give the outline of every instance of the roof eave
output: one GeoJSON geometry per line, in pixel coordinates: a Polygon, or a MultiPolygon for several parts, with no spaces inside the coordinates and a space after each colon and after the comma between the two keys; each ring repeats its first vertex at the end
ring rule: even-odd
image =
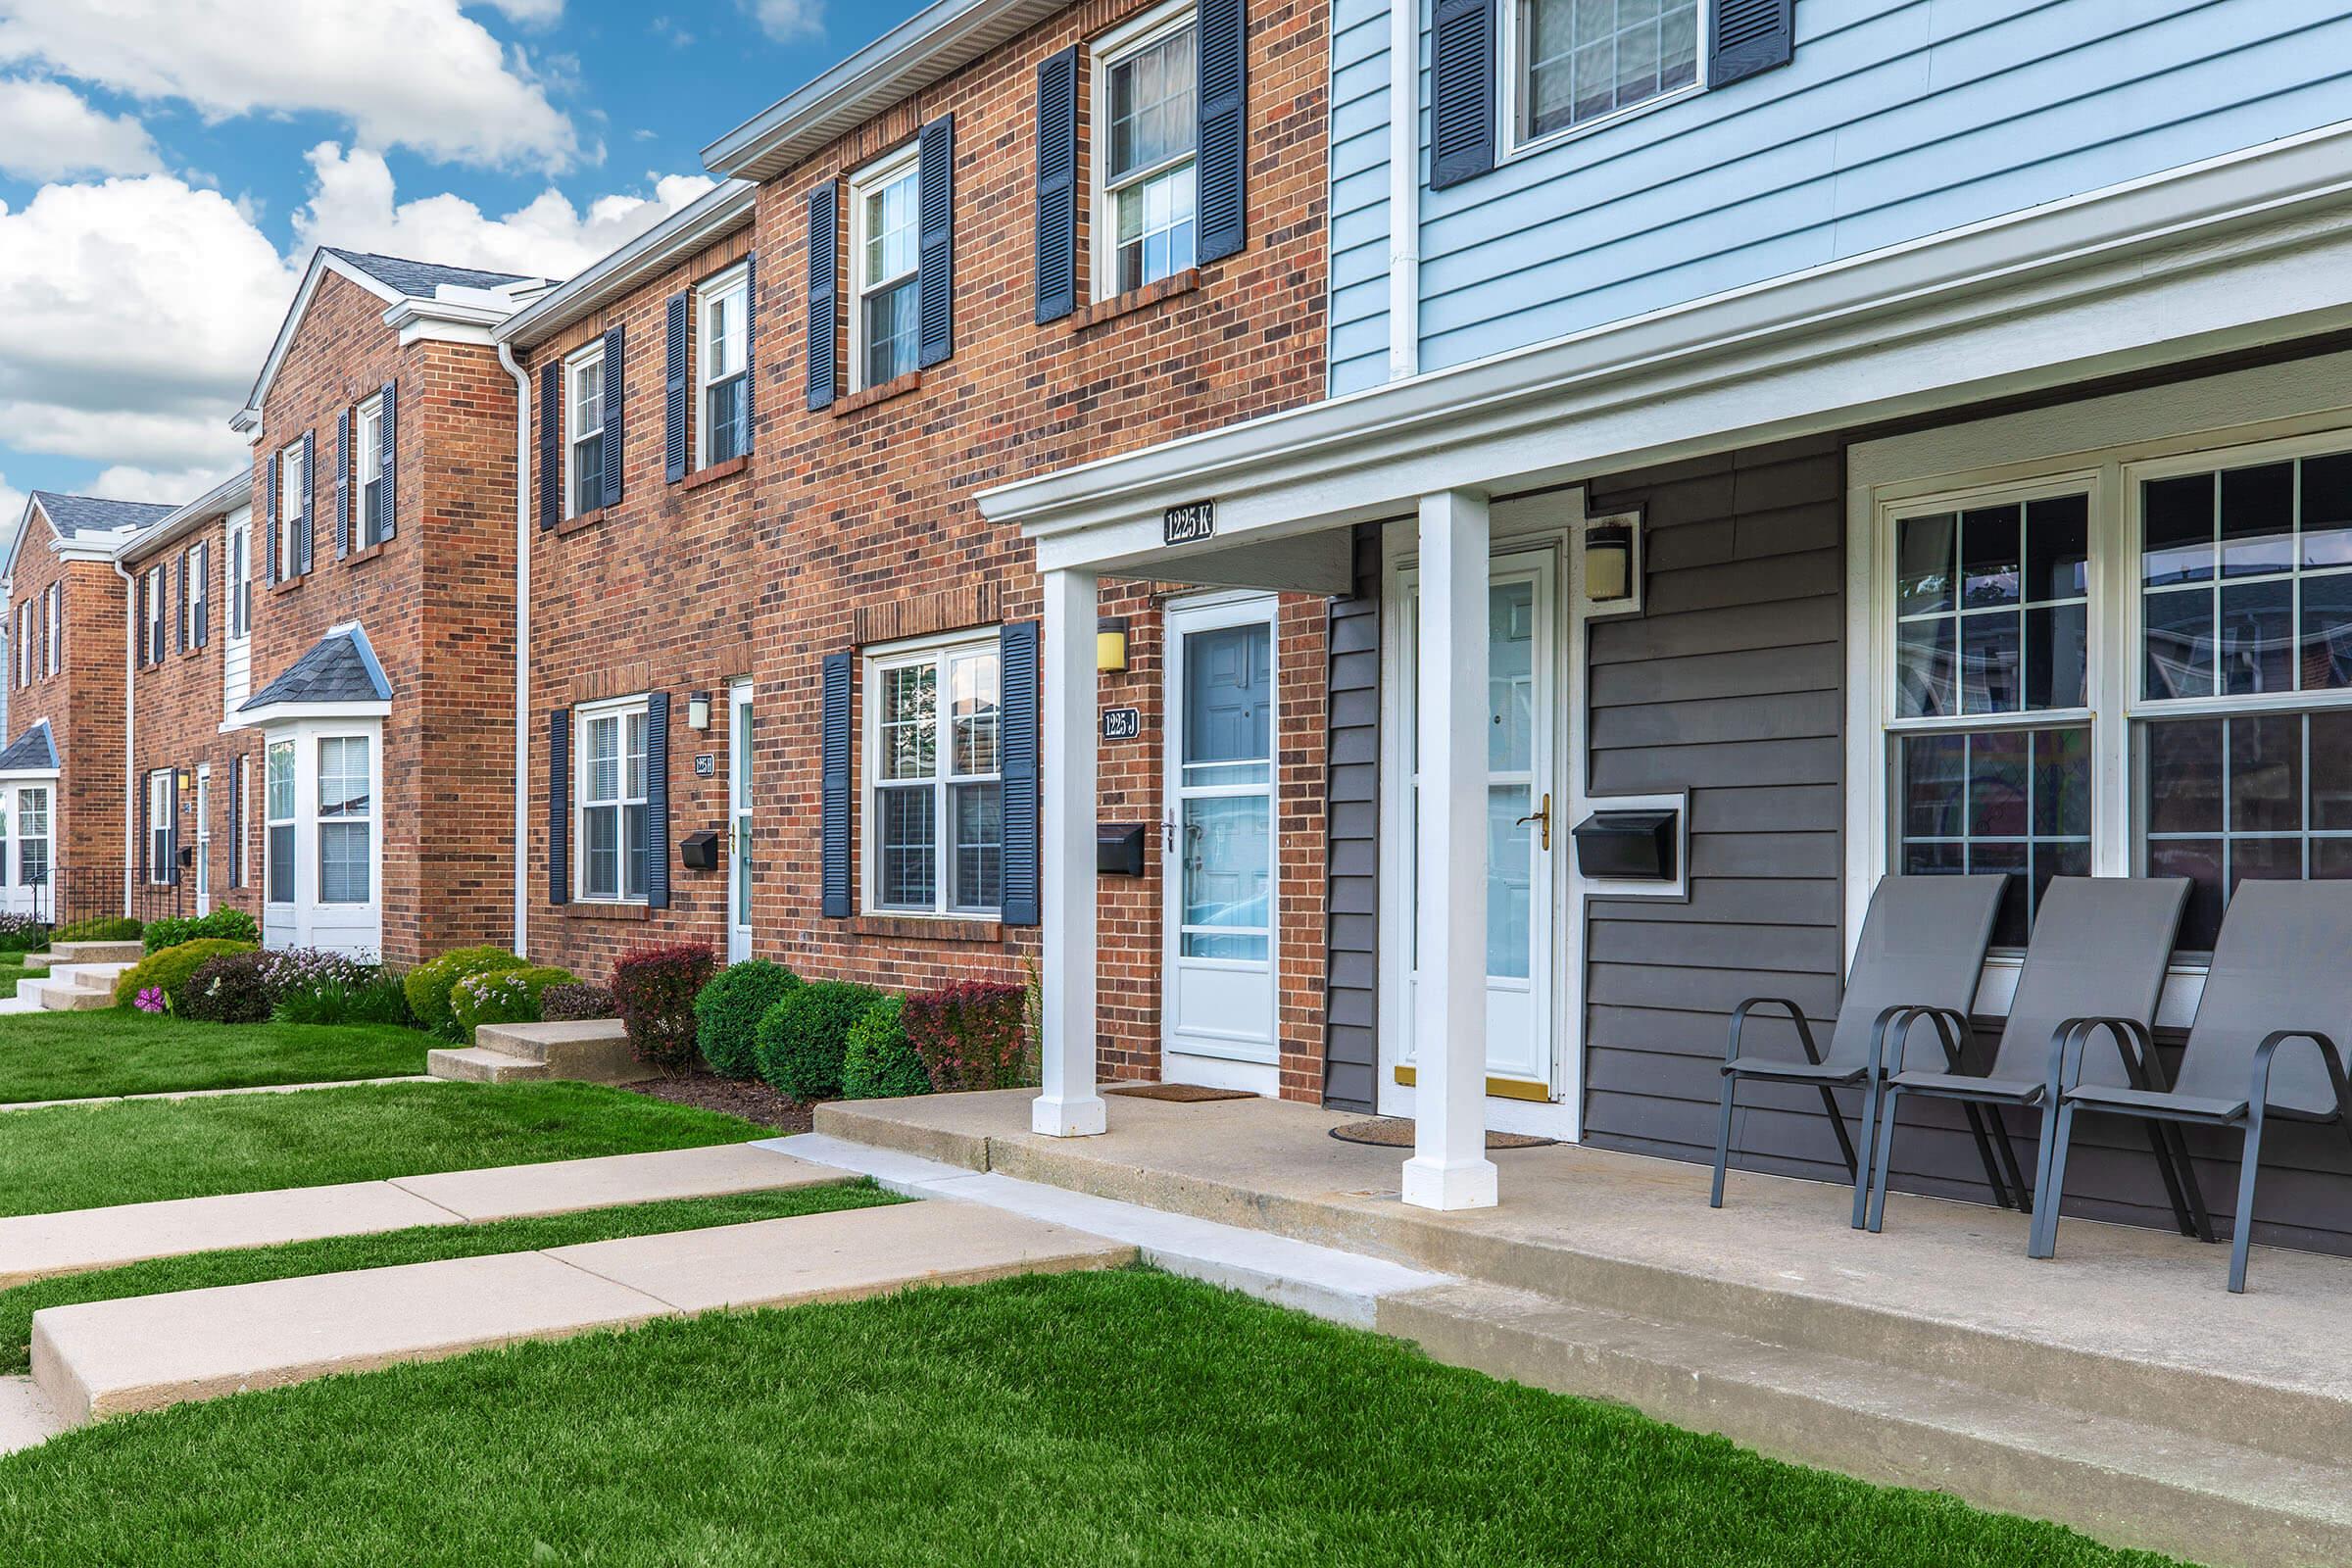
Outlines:
{"type": "Polygon", "coordinates": [[[528,348],[664,271],[679,260],[728,235],[751,220],[758,187],[751,181],[731,180],[713,190],[492,326],[492,339],[528,348]]]}
{"type": "Polygon", "coordinates": [[[112,553],[115,559],[127,562],[194,531],[203,523],[222,516],[251,501],[252,468],[242,466],[212,490],[116,546],[112,553]]]}

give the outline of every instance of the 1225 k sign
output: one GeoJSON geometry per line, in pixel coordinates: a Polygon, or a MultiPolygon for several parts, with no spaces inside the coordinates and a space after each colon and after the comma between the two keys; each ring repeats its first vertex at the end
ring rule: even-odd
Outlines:
{"type": "Polygon", "coordinates": [[[1215,504],[1213,500],[1202,500],[1164,509],[1163,517],[1163,542],[1169,546],[1198,542],[1213,537],[1216,530],[1215,504]]]}

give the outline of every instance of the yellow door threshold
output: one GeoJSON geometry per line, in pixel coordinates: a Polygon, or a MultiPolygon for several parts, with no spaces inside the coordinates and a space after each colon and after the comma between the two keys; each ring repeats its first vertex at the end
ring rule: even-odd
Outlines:
{"type": "MultiPolygon", "coordinates": [[[[1485,1090],[1489,1097],[1547,1103],[1552,1099],[1548,1086],[1544,1083],[1488,1076],[1485,1090]]],[[[1416,1068],[1409,1065],[1398,1065],[1394,1068],[1395,1081],[1401,1086],[1413,1086],[1417,1080],[1416,1068]]]]}

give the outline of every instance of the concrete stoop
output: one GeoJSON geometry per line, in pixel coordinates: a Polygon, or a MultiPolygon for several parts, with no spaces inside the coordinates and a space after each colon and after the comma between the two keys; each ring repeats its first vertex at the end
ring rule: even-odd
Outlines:
{"type": "Polygon", "coordinates": [[[494,1083],[557,1079],[612,1084],[636,1083],[658,1075],[658,1070],[636,1059],[619,1019],[543,1022],[478,1026],[473,1047],[435,1049],[428,1054],[428,1072],[435,1077],[460,1081],[494,1083]]]}
{"type": "Polygon", "coordinates": [[[99,1010],[113,1006],[115,982],[137,960],[76,960],[53,964],[46,975],[37,979],[29,976],[18,983],[18,998],[48,1010],[99,1010]]]}

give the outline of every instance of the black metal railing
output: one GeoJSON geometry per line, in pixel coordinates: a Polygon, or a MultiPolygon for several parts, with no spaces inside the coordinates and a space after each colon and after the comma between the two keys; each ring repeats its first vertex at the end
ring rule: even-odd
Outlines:
{"type": "Polygon", "coordinates": [[[32,896],[33,916],[54,927],[95,918],[127,915],[144,923],[190,914],[193,891],[185,880],[155,884],[136,872],[127,873],[119,865],[52,866],[44,876],[23,884],[32,896]]]}

